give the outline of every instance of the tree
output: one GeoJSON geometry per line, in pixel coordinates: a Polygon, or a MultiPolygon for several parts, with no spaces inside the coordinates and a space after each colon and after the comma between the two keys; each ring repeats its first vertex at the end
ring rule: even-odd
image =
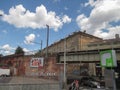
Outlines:
{"type": "Polygon", "coordinates": [[[15,55],[16,54],[24,55],[24,51],[23,50],[20,46],[18,46],[15,51],[15,55]]]}
{"type": "Polygon", "coordinates": [[[0,54],[0,57],[4,56],[2,55],[4,54],[0,54]]]}
{"type": "Polygon", "coordinates": [[[41,54],[41,50],[40,50],[34,54],[36,55],[34,56],[40,56],[41,54]]]}

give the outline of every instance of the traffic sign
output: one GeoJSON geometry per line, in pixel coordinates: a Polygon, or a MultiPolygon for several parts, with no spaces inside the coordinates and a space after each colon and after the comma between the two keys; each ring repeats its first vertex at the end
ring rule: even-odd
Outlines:
{"type": "Polygon", "coordinates": [[[101,61],[100,59],[101,63],[101,66],[104,67],[116,67],[117,65],[116,57],[116,53],[115,50],[108,50],[104,51],[101,51],[100,53],[100,57],[101,61]]]}

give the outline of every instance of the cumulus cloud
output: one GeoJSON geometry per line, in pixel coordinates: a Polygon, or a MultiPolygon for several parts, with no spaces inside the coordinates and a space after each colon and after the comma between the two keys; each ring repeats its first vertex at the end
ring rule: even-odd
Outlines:
{"type": "Polygon", "coordinates": [[[30,51],[26,48],[23,48],[24,53],[25,52],[29,52],[30,51]]]}
{"type": "Polygon", "coordinates": [[[23,48],[23,50],[25,53],[25,55],[33,55],[38,52],[37,50],[31,51],[26,48],[23,48]]]}
{"type": "Polygon", "coordinates": [[[79,27],[83,30],[87,30],[88,33],[104,38],[113,38],[113,34],[119,33],[119,30],[114,30],[120,26],[118,25],[119,26],[114,26],[110,23],[113,23],[111,22],[116,23],[120,21],[120,0],[89,0],[89,2],[84,5],[87,6],[89,5],[93,7],[93,9],[92,9],[90,14],[88,18],[87,16],[83,14],[79,15],[76,19],[76,21],[79,27]],[[109,30],[107,32],[103,31],[105,30],[109,30]],[[111,29],[112,28],[114,29],[111,29]]]}
{"type": "Polygon", "coordinates": [[[2,48],[3,49],[8,51],[13,48],[9,46],[11,45],[7,44],[5,45],[3,45],[2,48]]]}
{"type": "Polygon", "coordinates": [[[84,7],[85,5],[85,7],[89,5],[91,6],[95,6],[98,2],[99,4],[99,0],[94,1],[96,0],[90,0],[86,3],[85,3],[84,7]]]}
{"type": "Polygon", "coordinates": [[[62,19],[63,21],[63,23],[70,23],[71,22],[71,18],[70,18],[66,15],[64,15],[62,19]]]}
{"type": "Polygon", "coordinates": [[[3,51],[4,55],[9,55],[14,54],[12,52],[8,51],[4,51],[4,53],[3,51]]]}
{"type": "Polygon", "coordinates": [[[4,15],[4,13],[1,9],[0,11],[0,15],[4,15]]]}
{"type": "Polygon", "coordinates": [[[30,44],[34,41],[36,36],[34,35],[36,34],[28,34],[30,35],[26,36],[25,37],[24,43],[26,44],[30,44]]]}
{"type": "Polygon", "coordinates": [[[109,32],[104,32],[101,30],[97,30],[95,33],[96,36],[99,36],[105,38],[112,38],[110,37],[115,38],[116,33],[117,34],[120,34],[120,26],[114,26],[116,27],[111,27],[107,28],[109,32]]]}
{"type": "Polygon", "coordinates": [[[14,53],[15,48],[12,47],[8,44],[4,44],[6,45],[1,46],[1,52],[5,54],[3,55],[9,55],[14,53]]]}
{"type": "Polygon", "coordinates": [[[27,10],[22,6],[24,5],[18,5],[9,9],[9,14],[4,14],[3,20],[9,23],[10,24],[14,25],[15,27],[22,28],[29,28],[27,27],[35,29],[38,28],[46,28],[46,24],[50,26],[50,28],[52,28],[56,31],[63,26],[64,23],[66,23],[70,22],[69,19],[70,19],[69,16],[66,15],[66,16],[68,20],[68,21],[66,19],[66,22],[63,22],[62,21],[64,17],[61,17],[57,16],[55,12],[53,11],[49,11],[49,13],[44,5],[43,5],[36,7],[36,8],[35,12],[30,12],[32,11],[27,10]]]}

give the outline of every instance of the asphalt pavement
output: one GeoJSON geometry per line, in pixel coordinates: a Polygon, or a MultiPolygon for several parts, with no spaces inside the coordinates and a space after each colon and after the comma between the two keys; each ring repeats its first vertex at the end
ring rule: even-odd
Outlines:
{"type": "Polygon", "coordinates": [[[12,77],[0,77],[0,83],[9,83],[11,81],[12,77]]]}
{"type": "Polygon", "coordinates": [[[59,83],[59,82],[54,80],[48,79],[43,79],[36,77],[0,77],[0,83],[4,83],[15,84],[35,84],[48,83],[59,83]]]}

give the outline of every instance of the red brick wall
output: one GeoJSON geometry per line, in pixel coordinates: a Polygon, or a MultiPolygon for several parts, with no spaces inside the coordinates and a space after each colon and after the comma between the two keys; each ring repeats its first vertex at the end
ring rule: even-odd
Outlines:
{"type": "Polygon", "coordinates": [[[1,60],[1,63],[6,64],[8,64],[8,62],[12,64],[10,67],[11,71],[11,73],[12,75],[23,76],[23,75],[28,76],[35,76],[39,77],[37,76],[41,77],[39,78],[43,77],[41,78],[45,77],[44,78],[58,79],[61,72],[63,72],[63,64],[59,64],[55,61],[57,61],[56,58],[57,57],[50,57],[46,59],[44,59],[44,64],[42,68],[40,67],[36,68],[34,67],[30,67],[30,60],[34,57],[32,56],[19,56],[21,57],[4,58],[4,60],[1,60]]]}
{"type": "Polygon", "coordinates": [[[49,57],[51,58],[45,59],[44,67],[43,68],[39,68],[39,77],[50,78],[54,79],[58,79],[61,71],[62,73],[63,71],[63,64],[60,64],[56,63],[56,58],[54,57],[49,57]]]}
{"type": "Polygon", "coordinates": [[[26,58],[25,59],[25,63],[24,61],[25,67],[25,75],[28,76],[32,76],[37,77],[35,76],[42,78],[43,78],[58,79],[61,71],[63,71],[63,64],[59,64],[55,62],[57,61],[55,57],[50,57],[46,59],[45,57],[44,62],[44,63],[43,67],[30,67],[30,61],[32,58],[33,57],[28,57],[26,58]]]}
{"type": "Polygon", "coordinates": [[[18,56],[12,55],[14,56],[11,55],[10,57],[4,56],[6,57],[3,57],[0,61],[1,64],[6,65],[10,68],[11,75],[18,75],[16,76],[24,75],[25,74],[24,61],[24,56],[18,56]]]}

